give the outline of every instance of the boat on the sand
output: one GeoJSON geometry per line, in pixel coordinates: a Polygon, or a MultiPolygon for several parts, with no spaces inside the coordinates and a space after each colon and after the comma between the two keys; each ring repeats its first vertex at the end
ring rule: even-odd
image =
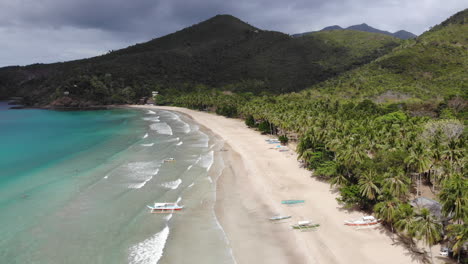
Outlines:
{"type": "Polygon", "coordinates": [[[344,224],[350,226],[369,226],[378,224],[381,220],[376,218],[372,216],[363,216],[361,219],[344,221],[344,224]]]}
{"type": "Polygon", "coordinates": [[[306,201],[304,200],[282,200],[281,202],[282,204],[286,204],[290,205],[295,204],[303,203],[306,201]]]}
{"type": "Polygon", "coordinates": [[[290,216],[285,216],[278,215],[274,216],[268,219],[271,221],[278,221],[288,219],[292,217],[290,216]]]}
{"type": "Polygon", "coordinates": [[[316,228],[320,226],[320,224],[313,224],[312,222],[308,221],[299,221],[297,224],[293,225],[292,226],[293,229],[307,230],[316,228]]]}

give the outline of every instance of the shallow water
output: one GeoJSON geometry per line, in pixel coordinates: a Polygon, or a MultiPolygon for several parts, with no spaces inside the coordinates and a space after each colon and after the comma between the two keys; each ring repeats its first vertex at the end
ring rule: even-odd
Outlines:
{"type": "Polygon", "coordinates": [[[119,110],[76,112],[62,112],[38,110],[6,110],[5,105],[0,105],[0,232],[0,258],[3,263],[233,263],[231,253],[223,232],[214,215],[215,186],[212,179],[221,173],[224,161],[216,153],[222,146],[222,142],[200,129],[188,119],[172,112],[141,110],[119,110]],[[182,212],[171,214],[150,214],[145,206],[154,202],[178,202],[186,207],[182,212]],[[163,162],[168,158],[175,158],[175,162],[163,162]]]}

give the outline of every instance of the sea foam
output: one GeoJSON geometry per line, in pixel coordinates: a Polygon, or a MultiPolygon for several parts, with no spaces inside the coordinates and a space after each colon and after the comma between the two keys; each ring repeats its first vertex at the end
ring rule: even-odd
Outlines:
{"type": "Polygon", "coordinates": [[[173,135],[172,129],[171,128],[167,123],[163,122],[161,123],[155,123],[150,125],[150,128],[160,134],[167,135],[173,135]]]}
{"type": "Polygon", "coordinates": [[[149,110],[148,109],[147,114],[156,114],[154,111],[149,110]]]}
{"type": "Polygon", "coordinates": [[[130,253],[129,254],[129,263],[134,264],[156,264],[162,256],[165,245],[170,232],[167,225],[163,230],[157,233],[153,236],[133,246],[129,249],[130,253]]]}
{"type": "Polygon", "coordinates": [[[147,132],[142,138],[144,139],[148,137],[149,136],[147,132]]]}
{"type": "Polygon", "coordinates": [[[174,190],[178,188],[182,182],[182,180],[181,179],[177,179],[177,180],[169,182],[163,183],[162,182],[161,186],[169,189],[173,189],[174,190]]]}
{"type": "Polygon", "coordinates": [[[150,147],[154,145],[154,143],[151,143],[147,144],[141,144],[141,146],[150,147]]]}
{"type": "Polygon", "coordinates": [[[138,189],[142,188],[145,184],[153,178],[152,176],[148,178],[142,182],[138,183],[130,184],[128,187],[128,188],[133,189],[138,189]]]}
{"type": "Polygon", "coordinates": [[[191,130],[189,124],[186,123],[182,121],[179,121],[183,123],[183,127],[182,129],[185,134],[189,133],[191,130]]]}
{"type": "Polygon", "coordinates": [[[147,121],[156,122],[160,122],[159,116],[155,116],[157,117],[144,117],[143,120],[147,121]]]}
{"type": "Polygon", "coordinates": [[[200,166],[207,169],[207,172],[210,169],[214,161],[214,151],[211,151],[206,154],[202,155],[199,164],[200,166]]]}
{"type": "Polygon", "coordinates": [[[133,162],[128,164],[127,163],[127,168],[130,172],[129,176],[131,181],[127,188],[134,189],[140,189],[156,175],[158,174],[160,164],[152,162],[133,162]]]}

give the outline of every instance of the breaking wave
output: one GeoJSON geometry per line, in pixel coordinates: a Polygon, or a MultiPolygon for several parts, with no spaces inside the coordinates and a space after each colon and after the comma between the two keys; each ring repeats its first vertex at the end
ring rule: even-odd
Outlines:
{"type": "Polygon", "coordinates": [[[147,132],[142,138],[144,139],[148,137],[149,136],[147,132]]]}
{"type": "Polygon", "coordinates": [[[155,123],[150,125],[150,128],[160,134],[167,135],[173,135],[172,129],[171,128],[167,123],[163,122],[161,123],[155,123]]]}
{"type": "Polygon", "coordinates": [[[207,169],[207,172],[210,169],[214,161],[214,151],[211,151],[206,154],[202,155],[199,164],[200,166],[207,169]]]}
{"type": "Polygon", "coordinates": [[[140,189],[156,175],[158,174],[160,164],[152,162],[133,162],[126,165],[129,172],[129,176],[131,181],[127,188],[136,189],[140,189]]]}
{"type": "Polygon", "coordinates": [[[143,120],[148,121],[156,122],[160,122],[159,116],[155,116],[157,117],[144,117],[143,120]]]}
{"type": "Polygon", "coordinates": [[[181,179],[177,179],[177,180],[169,182],[163,183],[162,182],[161,186],[169,189],[173,189],[174,190],[178,188],[182,182],[182,180],[181,179]]]}
{"type": "Polygon", "coordinates": [[[129,263],[134,264],[156,264],[162,256],[165,245],[170,232],[167,225],[163,230],[157,233],[153,236],[133,246],[129,249],[130,253],[129,254],[129,263]]]}
{"type": "Polygon", "coordinates": [[[154,143],[151,143],[147,144],[141,144],[141,146],[150,147],[154,145],[154,143]]]}
{"type": "Polygon", "coordinates": [[[149,110],[148,109],[147,114],[156,114],[154,111],[149,110]]]}

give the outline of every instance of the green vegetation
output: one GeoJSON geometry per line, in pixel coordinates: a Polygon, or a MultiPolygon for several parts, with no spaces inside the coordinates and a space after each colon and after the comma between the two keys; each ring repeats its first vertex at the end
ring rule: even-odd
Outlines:
{"type": "Polygon", "coordinates": [[[358,208],[375,213],[392,232],[409,241],[411,248],[415,246],[414,239],[421,239],[430,247],[445,238],[458,256],[462,255],[462,247],[467,240],[466,225],[468,218],[467,144],[468,68],[468,28],[466,24],[468,10],[464,10],[416,39],[404,41],[400,46],[394,48],[399,42],[390,37],[355,31],[340,31],[320,32],[296,38],[276,32],[262,31],[229,16],[219,16],[168,36],[92,59],[53,65],[34,65],[22,68],[7,68],[0,70],[0,89],[14,88],[20,96],[35,86],[34,94],[46,103],[60,97],[65,89],[78,98],[106,103],[132,101],[152,90],[158,90],[157,104],[168,104],[217,113],[224,116],[245,118],[247,126],[258,129],[260,133],[281,135],[280,141],[297,141],[297,157],[315,176],[327,181],[340,193],[339,201],[345,208],[358,208]],[[420,196],[423,186],[429,186],[442,205],[442,220],[426,210],[413,209],[408,203],[412,198],[420,196]],[[310,89],[296,92],[307,85],[313,85],[310,89]],[[442,230],[446,231],[447,237],[442,237],[442,230]],[[449,225],[441,225],[447,218],[449,225]]]}
{"type": "Polygon", "coordinates": [[[324,93],[339,95],[343,97],[359,99],[372,97],[381,102],[399,101],[412,98],[427,99],[442,99],[448,97],[459,96],[468,97],[468,54],[467,49],[468,43],[466,22],[468,10],[455,14],[456,23],[445,22],[415,39],[407,40],[400,46],[389,53],[366,65],[348,72],[337,78],[329,80],[313,86],[312,90],[319,90],[324,93]]]}
{"type": "Polygon", "coordinates": [[[278,32],[260,30],[229,15],[221,15],[166,36],[93,58],[62,63],[48,64],[37,64],[24,67],[8,67],[0,69],[0,97],[17,96],[26,97],[31,104],[46,105],[63,96],[63,92],[68,91],[73,99],[81,102],[90,101],[96,104],[126,103],[137,102],[141,97],[150,95],[154,89],[164,95],[184,94],[197,91],[198,86],[216,87],[219,91],[260,94],[264,92],[275,94],[301,90],[309,86],[336,76],[346,71],[369,62],[387,53],[400,44],[401,40],[392,37],[362,32],[333,32],[297,38],[278,32]]]}

